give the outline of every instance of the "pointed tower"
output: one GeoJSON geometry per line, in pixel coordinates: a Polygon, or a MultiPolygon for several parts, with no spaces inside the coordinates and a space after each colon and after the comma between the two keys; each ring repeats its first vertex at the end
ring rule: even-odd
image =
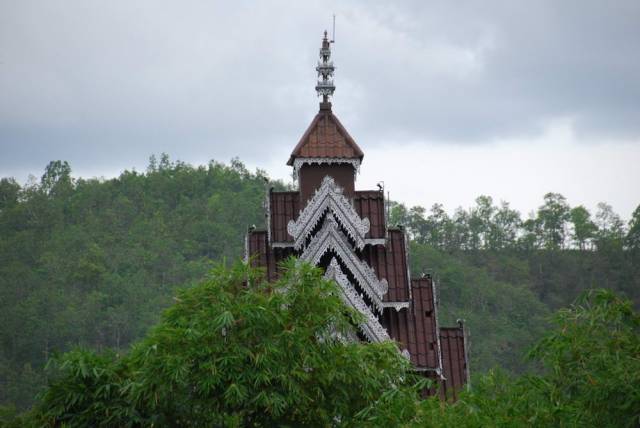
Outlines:
{"type": "Polygon", "coordinates": [[[318,78],[316,89],[318,96],[322,98],[319,111],[292,152],[287,164],[293,167],[300,184],[301,199],[306,202],[314,191],[319,188],[324,177],[331,176],[349,197],[354,193],[355,175],[359,169],[363,156],[363,152],[333,113],[330,100],[335,90],[333,79],[335,68],[331,59],[330,42],[325,31],[320,50],[317,68],[318,78]]]}
{"type": "Polygon", "coordinates": [[[463,324],[449,328],[440,328],[438,323],[436,286],[431,277],[411,278],[407,252],[407,237],[401,228],[388,227],[385,217],[385,202],[382,190],[355,190],[355,179],[364,156],[363,152],[333,113],[330,100],[335,90],[333,78],[335,68],[331,59],[331,46],[325,30],[316,70],[318,74],[316,90],[321,99],[319,111],[292,152],[287,163],[292,166],[299,188],[291,192],[276,192],[269,190],[265,203],[267,224],[265,230],[250,229],[246,242],[246,255],[254,265],[264,267],[270,281],[278,278],[278,263],[292,254],[324,269],[326,277],[334,280],[341,288],[343,301],[364,315],[365,320],[358,328],[358,340],[370,342],[395,341],[399,351],[414,364],[415,370],[440,383],[440,394],[455,399],[458,391],[468,382],[467,344],[463,324]]]}

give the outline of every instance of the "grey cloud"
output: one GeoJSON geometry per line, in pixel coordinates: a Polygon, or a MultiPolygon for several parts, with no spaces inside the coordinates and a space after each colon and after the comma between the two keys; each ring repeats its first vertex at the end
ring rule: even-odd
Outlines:
{"type": "MultiPolygon", "coordinates": [[[[386,27],[385,13],[379,13],[374,26],[382,29],[370,37],[383,39],[372,43],[363,58],[353,59],[354,67],[346,67],[351,79],[368,79],[362,84],[368,86],[367,115],[377,118],[370,123],[388,123],[398,118],[399,128],[413,134],[414,138],[480,141],[496,138],[540,133],[543,123],[558,117],[573,117],[578,131],[586,138],[622,138],[637,139],[640,134],[640,116],[637,104],[640,94],[640,57],[636,54],[640,49],[640,4],[636,2],[549,2],[526,3],[508,2],[479,2],[473,7],[460,7],[459,3],[447,2],[404,8],[396,12],[405,16],[386,27]],[[413,57],[398,55],[396,46],[407,41],[423,49],[423,56],[417,49],[413,57]],[[448,51],[455,55],[443,60],[453,66],[451,70],[438,70],[437,52],[448,51]],[[456,53],[461,60],[467,52],[474,62],[456,61],[456,53]],[[384,69],[376,69],[374,63],[379,61],[384,69]]],[[[378,129],[386,137],[398,130],[378,129]]]]}
{"type": "Polygon", "coordinates": [[[606,3],[593,1],[516,3],[499,1],[467,2],[314,2],[93,2],[89,1],[5,2],[0,8],[0,167],[1,175],[27,167],[39,172],[49,159],[60,158],[98,164],[135,164],[153,152],[166,151],[184,159],[240,157],[255,162],[271,150],[290,150],[315,112],[314,67],[321,30],[329,26],[332,12],[338,15],[335,59],[337,66],[335,110],[356,138],[369,144],[429,140],[472,144],[517,136],[539,134],[550,120],[569,117],[585,141],[639,139],[640,121],[636,100],[640,99],[640,3],[632,0],[606,3]]]}

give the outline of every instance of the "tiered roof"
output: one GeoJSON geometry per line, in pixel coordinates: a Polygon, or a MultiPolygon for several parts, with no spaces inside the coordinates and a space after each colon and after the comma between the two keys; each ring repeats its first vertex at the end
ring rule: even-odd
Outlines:
{"type": "MultiPolygon", "coordinates": [[[[279,277],[278,263],[288,257],[294,255],[325,269],[325,277],[338,283],[344,302],[363,314],[365,320],[359,327],[361,339],[373,342],[393,340],[418,371],[441,384],[440,395],[454,397],[468,380],[465,332],[461,323],[456,327],[440,328],[438,324],[436,287],[431,277],[411,278],[407,254],[407,238],[402,228],[389,228],[386,223],[384,194],[382,190],[355,191],[354,186],[355,175],[344,174],[344,164],[351,164],[357,171],[364,154],[331,110],[330,97],[335,89],[332,79],[334,68],[330,58],[330,43],[325,35],[320,53],[318,93],[323,98],[319,111],[291,154],[287,163],[296,169],[315,164],[312,175],[299,174],[300,191],[279,192],[269,191],[266,200],[267,230],[249,230],[246,252],[253,265],[264,267],[269,281],[279,277]]],[[[434,389],[425,392],[433,395],[434,389]]]]}

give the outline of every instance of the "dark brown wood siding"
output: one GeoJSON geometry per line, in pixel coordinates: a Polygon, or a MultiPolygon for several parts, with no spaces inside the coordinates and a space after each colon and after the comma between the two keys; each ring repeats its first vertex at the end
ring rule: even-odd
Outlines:
{"type": "Polygon", "coordinates": [[[349,198],[353,197],[355,182],[355,170],[351,164],[304,164],[300,169],[299,176],[300,192],[301,200],[306,207],[306,201],[312,197],[321,184],[323,179],[327,176],[331,176],[335,181],[343,190],[345,196],[349,198]]]}
{"type": "Polygon", "coordinates": [[[393,308],[384,309],[383,323],[388,330],[391,337],[399,343],[402,349],[407,349],[410,354],[412,363],[419,368],[436,370],[439,366],[439,360],[437,338],[437,329],[435,315],[435,303],[433,297],[432,286],[430,278],[422,279],[412,280],[412,303],[409,308],[397,311],[393,308]]]}
{"type": "Polygon", "coordinates": [[[465,349],[464,332],[462,327],[444,327],[440,329],[440,338],[442,350],[443,372],[445,379],[443,383],[444,391],[446,397],[455,401],[459,392],[463,388],[467,381],[467,366],[465,349]]]}
{"type": "Polygon", "coordinates": [[[362,259],[373,268],[379,279],[386,279],[389,286],[388,292],[384,297],[383,301],[392,302],[405,301],[409,300],[407,260],[405,250],[404,234],[400,229],[389,230],[389,235],[386,246],[380,245],[369,245],[364,248],[362,252],[362,259]]]}
{"type": "Polygon", "coordinates": [[[275,274],[275,261],[272,253],[268,245],[267,238],[267,232],[265,231],[256,230],[248,232],[248,255],[251,266],[256,267],[264,268],[268,280],[272,280],[275,274]]]}
{"type": "Polygon", "coordinates": [[[355,210],[361,218],[368,218],[370,223],[370,230],[365,237],[370,238],[380,239],[385,237],[385,224],[384,201],[383,193],[380,191],[356,191],[354,195],[353,202],[355,210]]]}
{"type": "Polygon", "coordinates": [[[410,337],[409,330],[409,323],[410,309],[407,308],[397,311],[393,308],[385,308],[383,315],[383,324],[387,329],[390,337],[394,340],[399,343],[402,350],[406,349],[410,351],[410,342],[416,342],[410,337]]]}
{"type": "Polygon", "coordinates": [[[439,359],[437,341],[437,330],[435,312],[435,305],[431,280],[430,278],[412,279],[412,304],[411,311],[413,327],[409,329],[414,330],[415,338],[415,347],[412,353],[412,360],[418,367],[435,369],[439,367],[439,359]]]}
{"type": "Polygon", "coordinates": [[[271,191],[269,196],[270,200],[271,238],[272,242],[292,242],[293,238],[287,233],[287,225],[290,220],[295,220],[300,212],[299,192],[275,192],[271,191]]]}
{"type": "Polygon", "coordinates": [[[288,257],[295,254],[293,248],[270,248],[268,244],[266,231],[259,230],[249,231],[248,238],[248,248],[251,265],[254,267],[260,267],[265,269],[266,277],[267,281],[274,281],[278,279],[281,272],[279,264],[288,257]]]}

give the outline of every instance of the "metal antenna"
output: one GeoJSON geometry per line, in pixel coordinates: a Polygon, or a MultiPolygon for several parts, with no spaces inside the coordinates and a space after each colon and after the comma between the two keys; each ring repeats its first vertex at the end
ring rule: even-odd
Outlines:
{"type": "Polygon", "coordinates": [[[336,16],[337,15],[333,14],[333,23],[332,40],[331,39],[330,43],[335,43],[335,28],[336,16]]]}

